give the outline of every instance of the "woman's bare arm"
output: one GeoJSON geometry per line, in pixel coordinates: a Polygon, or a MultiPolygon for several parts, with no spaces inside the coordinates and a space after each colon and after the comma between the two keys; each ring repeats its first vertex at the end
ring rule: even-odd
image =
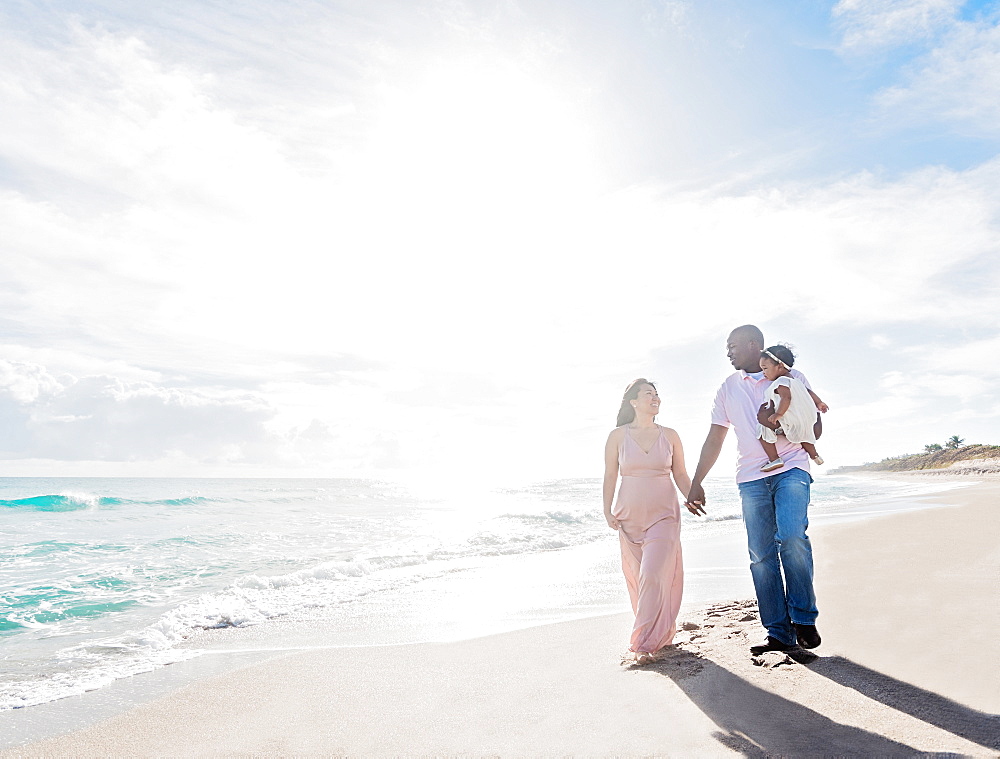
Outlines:
{"type": "Polygon", "coordinates": [[[604,514],[608,524],[611,529],[617,530],[619,526],[618,520],[612,515],[612,509],[615,491],[619,474],[619,462],[618,453],[620,436],[624,434],[622,428],[616,428],[609,435],[605,448],[605,468],[603,484],[603,496],[604,514]]]}
{"type": "Polygon", "coordinates": [[[686,470],[683,448],[681,441],[678,434],[675,430],[668,428],[664,428],[672,447],[672,466],[671,471],[676,485],[686,500],[691,488],[691,479],[686,470]]]}

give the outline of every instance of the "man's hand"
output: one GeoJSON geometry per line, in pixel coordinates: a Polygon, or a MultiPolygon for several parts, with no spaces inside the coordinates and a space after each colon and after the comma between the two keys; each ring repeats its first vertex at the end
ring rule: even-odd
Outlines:
{"type": "Polygon", "coordinates": [[[776,422],[772,421],[772,416],[774,416],[776,410],[772,402],[760,406],[757,413],[757,421],[762,425],[772,430],[779,426],[776,422]]]}
{"type": "Polygon", "coordinates": [[[705,515],[704,505],[706,501],[704,490],[700,483],[692,483],[691,487],[689,490],[685,505],[689,512],[695,515],[705,515]]]}

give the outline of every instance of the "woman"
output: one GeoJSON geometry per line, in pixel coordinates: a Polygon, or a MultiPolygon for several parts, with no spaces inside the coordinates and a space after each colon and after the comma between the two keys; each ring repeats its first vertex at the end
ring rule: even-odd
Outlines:
{"type": "Polygon", "coordinates": [[[672,642],[682,595],[683,573],[680,539],[680,514],[677,486],[686,497],[691,481],[685,469],[681,440],[675,431],[654,423],[661,404],[655,386],[641,377],[631,383],[626,390],[617,419],[618,426],[610,434],[606,443],[603,495],[605,517],[610,527],[619,532],[623,569],[635,617],[630,647],[638,663],[648,663],[656,651],[672,642]],[[621,482],[616,503],[612,506],[619,473],[621,482]]]}

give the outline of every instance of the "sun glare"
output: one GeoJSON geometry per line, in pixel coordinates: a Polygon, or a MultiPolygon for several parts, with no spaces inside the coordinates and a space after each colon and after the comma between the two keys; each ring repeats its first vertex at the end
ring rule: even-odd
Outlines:
{"type": "Polygon", "coordinates": [[[407,89],[387,93],[382,119],[372,137],[366,160],[371,163],[377,177],[406,192],[418,185],[422,198],[464,204],[522,205],[544,198],[574,198],[591,182],[590,140],[584,120],[564,94],[541,78],[502,62],[473,65],[459,62],[430,69],[407,89]]]}
{"type": "MultiPolygon", "coordinates": [[[[544,297],[526,314],[524,300],[513,310],[503,293],[525,290],[560,269],[569,272],[567,235],[596,194],[593,125],[579,91],[559,83],[557,74],[503,59],[454,60],[423,68],[405,81],[388,82],[374,98],[379,102],[367,134],[342,173],[316,179],[272,175],[267,196],[275,205],[251,218],[241,218],[225,229],[207,229],[203,239],[216,234],[213,250],[232,252],[223,262],[215,255],[220,277],[205,276],[206,256],[191,256],[191,271],[168,315],[171,325],[185,324],[190,332],[211,323],[221,339],[307,351],[326,343],[335,332],[339,351],[385,353],[419,362],[428,350],[427,339],[416,345],[376,303],[393,303],[395,311],[419,318],[428,340],[437,335],[442,350],[462,343],[467,354],[500,329],[518,328],[514,321],[537,322],[544,297]],[[256,264],[280,249],[286,266],[277,271],[256,264]],[[234,285],[225,292],[208,292],[209,283],[221,279],[234,285]],[[261,310],[260,293],[267,293],[268,309],[261,310]],[[350,331],[330,328],[352,322],[350,331]],[[491,313],[487,323],[473,314],[491,313]]],[[[438,365],[442,359],[432,349],[428,359],[438,365]]],[[[557,276],[566,286],[568,273],[557,276]]]]}

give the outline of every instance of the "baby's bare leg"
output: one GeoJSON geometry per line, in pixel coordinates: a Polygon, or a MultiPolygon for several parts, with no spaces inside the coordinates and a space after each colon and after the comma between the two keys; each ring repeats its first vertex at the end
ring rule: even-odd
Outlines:
{"type": "Polygon", "coordinates": [[[820,458],[815,445],[812,443],[804,442],[800,444],[812,460],[819,459],[820,458]]]}
{"type": "Polygon", "coordinates": [[[778,458],[778,452],[777,454],[776,444],[768,442],[762,439],[759,439],[760,444],[768,457],[768,462],[773,461],[778,458]]]}

